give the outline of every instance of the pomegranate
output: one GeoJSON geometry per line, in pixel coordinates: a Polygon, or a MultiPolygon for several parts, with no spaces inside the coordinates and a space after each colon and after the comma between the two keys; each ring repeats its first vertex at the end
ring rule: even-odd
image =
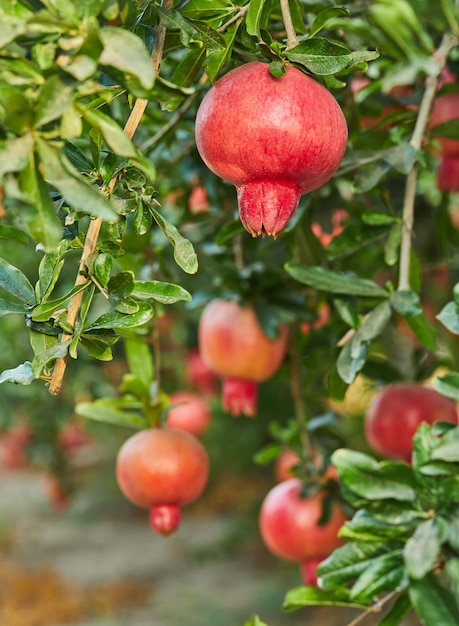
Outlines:
{"type": "Polygon", "coordinates": [[[0,436],[0,465],[6,469],[22,469],[26,467],[28,462],[27,455],[27,448],[33,437],[33,429],[28,425],[24,425],[20,424],[13,427],[10,431],[6,432],[0,436]]]}
{"type": "Polygon", "coordinates": [[[197,499],[202,493],[207,483],[209,464],[207,452],[199,440],[191,434],[184,431],[166,427],[142,430],[127,439],[118,453],[116,465],[116,476],[119,487],[126,498],[136,505],[150,510],[150,524],[153,530],[163,535],[167,535],[175,531],[179,526],[181,515],[180,507],[197,499]]]}
{"type": "Polygon", "coordinates": [[[412,439],[417,429],[422,422],[432,424],[437,421],[445,421],[453,423],[458,423],[456,404],[436,391],[416,383],[396,383],[385,388],[372,399],[365,416],[365,432],[369,445],[378,453],[386,457],[410,462],[412,451],[412,439]]]}
{"type": "Polygon", "coordinates": [[[315,557],[303,561],[300,566],[302,575],[303,581],[305,585],[314,586],[318,586],[317,566],[323,561],[325,557],[319,557],[315,557]]]}
{"type": "MultiPolygon", "coordinates": [[[[459,92],[454,93],[448,93],[437,97],[433,106],[430,121],[430,129],[436,126],[455,119],[459,119],[459,92]]],[[[440,136],[436,138],[440,145],[440,152],[442,156],[459,155],[459,140],[440,136]]],[[[438,87],[441,88],[443,85],[457,82],[457,77],[446,67],[441,76],[438,87]]]]}
{"type": "Polygon", "coordinates": [[[251,305],[242,306],[235,301],[216,299],[208,303],[201,316],[198,331],[199,350],[205,364],[223,379],[222,404],[225,410],[236,416],[243,414],[254,417],[257,407],[257,384],[271,377],[279,367],[286,353],[288,336],[288,329],[286,325],[279,325],[279,336],[273,340],[266,336],[259,325],[254,309],[251,305]]]}
{"type": "MultiPolygon", "coordinates": [[[[458,154],[446,155],[442,156],[439,167],[437,171],[437,186],[440,191],[451,193],[455,193],[459,192],[459,151],[458,154]]],[[[459,106],[459,99],[458,104],[459,106]]]]}
{"type": "Polygon", "coordinates": [[[191,214],[195,215],[209,212],[209,203],[207,193],[205,187],[198,185],[193,187],[190,193],[188,200],[188,208],[191,214]]]}
{"type": "Polygon", "coordinates": [[[275,462],[274,469],[274,474],[277,482],[282,482],[291,479],[294,475],[291,470],[296,467],[300,462],[300,458],[297,452],[289,448],[286,448],[280,453],[275,462]]]}
{"type": "Polygon", "coordinates": [[[217,392],[217,379],[214,372],[204,363],[198,349],[192,349],[187,353],[185,361],[185,378],[189,385],[199,390],[200,393],[212,396],[217,392]]]}
{"type": "Polygon", "coordinates": [[[172,393],[169,397],[171,408],[167,414],[167,425],[172,428],[186,431],[194,435],[201,435],[207,430],[210,424],[212,416],[211,410],[209,404],[203,397],[196,393],[184,390],[172,393]]]}
{"type": "Polygon", "coordinates": [[[287,66],[285,75],[276,79],[272,76],[266,63],[254,61],[232,70],[218,80],[205,96],[198,110],[196,120],[196,144],[201,157],[212,172],[236,186],[241,221],[251,236],[268,235],[276,236],[285,226],[297,208],[300,196],[325,184],[336,171],[344,155],[348,134],[346,120],[338,103],[327,89],[295,67],[287,66]]]}
{"type": "Polygon", "coordinates": [[[302,481],[296,477],[278,484],[269,491],[262,504],[259,515],[259,527],[262,539],[267,548],[276,556],[302,564],[313,559],[322,559],[329,555],[332,551],[344,542],[338,535],[339,530],[346,520],[346,516],[338,503],[333,501],[331,507],[331,513],[327,522],[322,525],[318,523],[322,515],[324,494],[321,490],[308,497],[301,497],[302,481]]]}

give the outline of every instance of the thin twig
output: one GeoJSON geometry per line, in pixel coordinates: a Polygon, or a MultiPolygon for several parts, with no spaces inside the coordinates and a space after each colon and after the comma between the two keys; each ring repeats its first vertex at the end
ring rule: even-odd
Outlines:
{"type": "Polygon", "coordinates": [[[286,49],[290,49],[294,47],[299,43],[293,23],[289,4],[289,0],[280,0],[280,6],[282,14],[283,21],[285,26],[287,37],[287,44],[286,49]]]}
{"type": "Polygon", "coordinates": [[[380,612],[384,605],[398,595],[400,591],[394,591],[389,593],[380,600],[357,616],[355,619],[350,622],[347,626],[356,626],[367,617],[377,612],[380,612]]]}
{"type": "Polygon", "coordinates": [[[156,143],[162,139],[174,126],[180,122],[186,112],[190,107],[195,99],[198,93],[194,93],[189,96],[177,111],[175,115],[171,118],[167,124],[166,124],[149,139],[142,144],[139,148],[142,152],[152,147],[156,143]]]}
{"type": "MultiPolygon", "coordinates": [[[[79,269],[75,284],[77,286],[84,284],[88,281],[86,264],[88,257],[96,251],[98,239],[103,222],[102,218],[95,218],[90,223],[86,236],[82,254],[79,265],[79,269]]],[[[137,98],[124,129],[125,133],[131,140],[139,124],[148,103],[147,99],[137,98]]],[[[68,355],[56,360],[49,388],[49,394],[56,395],[60,393],[68,359],[68,355]]],[[[155,44],[152,53],[152,62],[156,75],[159,74],[164,45],[166,28],[160,23],[156,28],[155,44]]],[[[69,302],[66,321],[74,329],[83,298],[83,290],[74,295],[69,302]]],[[[110,195],[115,187],[117,176],[116,174],[101,191],[110,195]]],[[[163,7],[172,8],[174,0],[163,0],[163,7]]],[[[64,332],[61,338],[62,343],[73,336],[64,332]]]]}
{"type": "MultiPolygon", "coordinates": [[[[420,148],[428,125],[441,71],[445,67],[447,58],[450,51],[458,42],[459,38],[450,34],[445,34],[439,47],[433,55],[438,67],[438,75],[430,77],[420,105],[419,111],[410,144],[417,152],[420,148]]],[[[402,236],[400,255],[399,281],[398,290],[410,291],[409,271],[410,267],[411,245],[414,219],[414,211],[418,170],[416,163],[407,176],[404,198],[402,236]]]]}
{"type": "Polygon", "coordinates": [[[230,25],[231,25],[237,21],[244,17],[244,16],[248,11],[250,2],[240,8],[235,15],[231,18],[224,24],[218,28],[217,27],[217,32],[222,33],[226,31],[230,25]]]}

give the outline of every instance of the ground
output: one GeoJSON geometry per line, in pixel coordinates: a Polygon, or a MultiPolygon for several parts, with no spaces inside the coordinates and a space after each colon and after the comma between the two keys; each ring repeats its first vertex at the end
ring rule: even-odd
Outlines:
{"type": "MultiPolygon", "coordinates": [[[[60,513],[53,510],[42,489],[42,477],[37,472],[2,471],[0,476],[0,625],[11,626],[242,626],[250,615],[256,613],[270,626],[345,626],[358,614],[346,609],[311,608],[287,614],[280,609],[287,589],[302,583],[296,565],[279,561],[270,556],[257,538],[254,518],[243,509],[229,511],[220,505],[214,513],[202,505],[185,510],[179,532],[167,538],[159,537],[149,529],[145,512],[133,508],[121,497],[114,482],[95,475],[78,490],[68,509],[60,513]]],[[[362,624],[370,626],[378,622],[367,618],[362,624]]],[[[415,621],[405,622],[406,626],[420,623],[415,621]]],[[[208,496],[218,501],[215,493],[208,496]]]]}

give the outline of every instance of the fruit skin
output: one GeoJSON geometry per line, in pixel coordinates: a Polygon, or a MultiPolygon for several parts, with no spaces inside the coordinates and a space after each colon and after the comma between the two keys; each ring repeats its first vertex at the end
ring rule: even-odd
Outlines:
{"type": "Polygon", "coordinates": [[[270,74],[268,64],[254,61],[230,71],[215,83],[205,96],[197,112],[195,132],[197,148],[203,160],[212,172],[236,186],[241,220],[247,231],[254,236],[264,234],[276,236],[285,226],[297,208],[300,196],[325,184],[337,169],[344,155],[348,133],[345,117],[338,103],[329,91],[319,83],[292,66],[286,66],[286,75],[276,78],[270,74]]]}
{"type": "Polygon", "coordinates": [[[280,453],[275,462],[274,467],[274,474],[277,482],[282,482],[291,479],[294,475],[292,471],[300,462],[300,458],[297,452],[296,452],[290,448],[286,448],[280,453]]]}
{"type": "MultiPolygon", "coordinates": [[[[449,93],[436,97],[433,106],[429,126],[433,128],[438,125],[459,118],[459,93],[449,93]]],[[[459,140],[440,136],[436,138],[440,145],[440,152],[442,156],[446,156],[459,155],[459,140]]],[[[457,82],[457,78],[447,67],[442,73],[438,86],[439,90],[443,85],[457,82]]]]}
{"type": "Polygon", "coordinates": [[[252,306],[243,306],[232,300],[214,299],[207,304],[202,313],[199,324],[198,333],[199,350],[204,363],[219,376],[223,379],[223,408],[235,415],[243,414],[253,416],[256,412],[256,392],[258,383],[271,377],[280,366],[286,353],[288,338],[288,326],[279,324],[279,337],[271,339],[264,334],[259,324],[252,306]]]}
{"type": "Polygon", "coordinates": [[[188,384],[194,388],[198,389],[200,393],[210,396],[216,395],[217,389],[217,378],[214,373],[203,361],[198,349],[192,349],[186,354],[185,361],[185,378],[188,384]]]}
{"type": "Polygon", "coordinates": [[[422,422],[432,424],[437,421],[445,421],[458,424],[458,416],[455,403],[434,390],[415,383],[397,383],[387,387],[375,396],[370,403],[365,418],[365,433],[369,444],[374,451],[385,457],[410,462],[412,451],[412,439],[417,429],[422,422]]]}
{"type": "Polygon", "coordinates": [[[170,409],[167,414],[167,423],[168,427],[186,431],[194,435],[201,435],[207,430],[210,425],[212,417],[212,413],[209,404],[203,397],[196,393],[184,390],[175,392],[169,395],[170,405],[177,405],[170,409]]]}
{"type": "Polygon", "coordinates": [[[119,487],[126,498],[138,506],[150,509],[150,518],[153,529],[162,534],[168,534],[176,529],[180,520],[180,516],[175,509],[196,500],[202,493],[208,480],[209,462],[207,452],[199,440],[188,432],[165,427],[142,430],[127,439],[118,452],[116,464],[116,476],[119,487]],[[169,509],[166,515],[156,515],[157,511],[156,507],[165,507],[169,509]],[[162,521],[155,526],[155,520],[159,517],[162,521]],[[164,521],[165,517],[169,519],[170,528],[164,521]]]}
{"type": "MultiPolygon", "coordinates": [[[[437,186],[439,190],[448,193],[455,193],[459,192],[459,153],[456,155],[446,155],[441,158],[437,173],[437,186]]],[[[458,105],[459,107],[459,100],[458,105]]]]}
{"type": "Polygon", "coordinates": [[[336,534],[346,520],[346,516],[337,502],[333,501],[329,520],[323,525],[317,525],[322,515],[324,494],[321,490],[303,499],[300,495],[303,484],[299,478],[292,478],[278,484],[269,491],[262,504],[259,515],[259,528],[262,539],[267,548],[275,555],[281,558],[301,563],[307,560],[319,557],[325,558],[336,548],[342,544],[343,540],[336,534]]]}

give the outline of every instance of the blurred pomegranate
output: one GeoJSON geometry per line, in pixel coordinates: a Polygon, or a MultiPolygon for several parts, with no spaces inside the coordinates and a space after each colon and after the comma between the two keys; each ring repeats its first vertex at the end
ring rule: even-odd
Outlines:
{"type": "Polygon", "coordinates": [[[0,437],[0,464],[3,468],[16,470],[25,468],[28,464],[27,453],[27,447],[33,436],[33,431],[30,425],[15,425],[9,432],[3,433],[0,437]]]}
{"type": "Polygon", "coordinates": [[[257,384],[273,376],[281,364],[286,354],[288,335],[288,329],[286,325],[279,324],[279,334],[277,338],[271,339],[265,335],[259,324],[253,307],[249,305],[242,306],[235,301],[216,299],[208,303],[201,316],[198,330],[199,350],[204,363],[223,379],[223,391],[222,404],[224,409],[235,416],[242,414],[253,417],[257,409],[257,384]]]}
{"type": "Polygon", "coordinates": [[[185,361],[185,379],[190,386],[199,390],[202,394],[212,396],[217,392],[217,378],[212,370],[204,362],[198,349],[193,349],[186,354],[185,361]]]}
{"type": "Polygon", "coordinates": [[[169,395],[170,404],[173,408],[170,409],[167,414],[167,423],[168,427],[186,431],[194,435],[198,436],[204,433],[208,428],[211,422],[212,414],[210,407],[206,399],[196,393],[184,390],[185,391],[177,391],[169,395]]]}
{"type": "Polygon", "coordinates": [[[209,212],[209,203],[205,187],[201,185],[196,185],[198,186],[193,187],[188,198],[188,208],[191,214],[195,215],[209,212]]]}

